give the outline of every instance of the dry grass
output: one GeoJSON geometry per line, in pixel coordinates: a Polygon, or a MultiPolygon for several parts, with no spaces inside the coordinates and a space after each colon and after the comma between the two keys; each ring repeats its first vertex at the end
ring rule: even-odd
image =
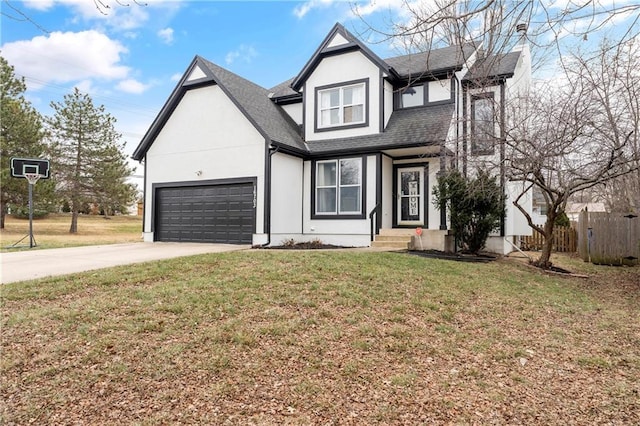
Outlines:
{"type": "Polygon", "coordinates": [[[510,259],[489,264],[466,264],[391,253],[344,251],[266,251],[262,250],[190,257],[7,286],[3,287],[1,386],[3,424],[443,424],[640,424],[640,281],[638,268],[595,267],[565,256],[554,259],[558,264],[591,276],[589,280],[549,276],[510,259]]]}
{"type": "MultiPolygon", "coordinates": [[[[51,248],[132,242],[142,241],[142,218],[138,216],[113,216],[106,220],[103,216],[93,215],[81,215],[78,220],[78,234],[69,234],[71,219],[70,214],[51,214],[47,218],[34,220],[33,225],[34,235],[38,248],[51,248]]],[[[29,233],[29,219],[18,219],[7,215],[4,229],[0,233],[0,243],[3,249],[17,242],[29,233]]],[[[28,236],[19,244],[20,246],[29,245],[28,236]]]]}

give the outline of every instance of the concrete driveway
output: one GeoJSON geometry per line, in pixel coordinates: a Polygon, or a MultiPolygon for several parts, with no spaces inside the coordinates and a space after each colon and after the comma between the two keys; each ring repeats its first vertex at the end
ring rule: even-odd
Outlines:
{"type": "Polygon", "coordinates": [[[116,266],[139,263],[149,261],[208,253],[214,253],[247,249],[251,246],[216,244],[177,243],[134,243],[77,247],[54,249],[35,249],[16,252],[5,252],[0,254],[1,260],[1,284],[86,271],[116,266]]]}

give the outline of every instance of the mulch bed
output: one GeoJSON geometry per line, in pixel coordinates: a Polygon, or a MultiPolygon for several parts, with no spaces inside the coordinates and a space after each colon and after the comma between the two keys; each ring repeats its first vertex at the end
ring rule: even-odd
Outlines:
{"type": "Polygon", "coordinates": [[[486,253],[475,255],[467,253],[452,253],[434,250],[427,250],[423,251],[405,251],[409,254],[429,258],[467,262],[486,263],[494,261],[498,259],[498,256],[486,253]]]}

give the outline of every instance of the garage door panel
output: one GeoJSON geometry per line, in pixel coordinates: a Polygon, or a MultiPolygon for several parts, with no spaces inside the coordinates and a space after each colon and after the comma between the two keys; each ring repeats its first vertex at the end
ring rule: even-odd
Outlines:
{"type": "Polygon", "coordinates": [[[156,241],[178,241],[232,243],[251,244],[254,230],[255,218],[255,210],[253,206],[254,186],[253,182],[227,185],[188,186],[177,188],[156,188],[156,241]]]}

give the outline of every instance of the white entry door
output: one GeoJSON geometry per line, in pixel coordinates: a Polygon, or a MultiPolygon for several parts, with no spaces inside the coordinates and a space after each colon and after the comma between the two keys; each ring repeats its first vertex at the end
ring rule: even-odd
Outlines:
{"type": "Polygon", "coordinates": [[[413,226],[420,226],[424,225],[424,167],[407,167],[397,169],[397,217],[398,225],[413,226]]]}

